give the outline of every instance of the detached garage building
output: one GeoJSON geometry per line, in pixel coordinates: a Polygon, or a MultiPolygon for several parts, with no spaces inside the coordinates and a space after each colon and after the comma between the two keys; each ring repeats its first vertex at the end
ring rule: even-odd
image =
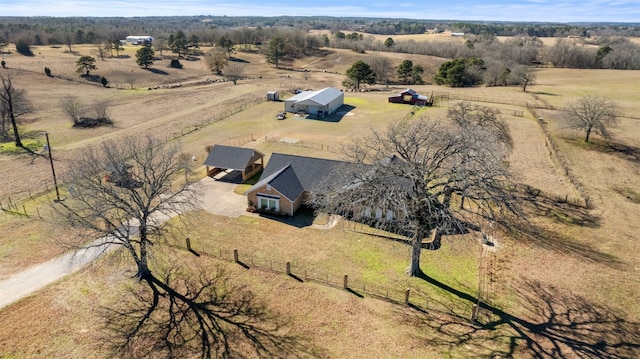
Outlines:
{"type": "Polygon", "coordinates": [[[264,154],[254,149],[220,145],[216,143],[210,151],[208,156],[204,162],[208,176],[213,176],[220,172],[228,170],[239,171],[243,182],[250,178],[264,168],[263,158],[264,154]]]}
{"type": "Polygon", "coordinates": [[[305,91],[300,93],[285,100],[285,112],[304,113],[320,117],[329,115],[333,113],[344,104],[344,93],[341,91],[331,87],[329,87],[316,91],[305,91]]]}

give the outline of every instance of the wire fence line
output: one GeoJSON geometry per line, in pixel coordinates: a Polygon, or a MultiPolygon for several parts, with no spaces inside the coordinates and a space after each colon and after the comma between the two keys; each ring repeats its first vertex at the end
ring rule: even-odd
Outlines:
{"type": "Polygon", "coordinates": [[[265,136],[264,138],[265,142],[277,142],[288,145],[309,148],[318,150],[325,151],[337,154],[341,154],[343,153],[341,145],[331,145],[315,142],[272,135],[274,136],[265,136]]]}
{"type": "MultiPolygon", "coordinates": [[[[207,126],[221,121],[242,111],[266,101],[265,96],[256,96],[252,97],[246,97],[241,101],[233,101],[231,108],[225,110],[218,113],[213,116],[198,122],[186,125],[180,129],[180,132],[175,132],[173,136],[166,140],[174,140],[192,133],[207,126]]],[[[225,106],[224,102],[221,106],[225,106]]]]}
{"type": "MultiPolygon", "coordinates": [[[[195,254],[209,256],[227,262],[236,263],[246,268],[253,268],[264,271],[285,275],[299,282],[309,282],[344,290],[359,297],[371,297],[384,300],[396,304],[404,304],[424,310],[435,310],[446,311],[450,309],[448,305],[435,300],[414,285],[407,282],[394,282],[387,284],[374,283],[343,272],[339,273],[309,267],[298,261],[290,261],[244,253],[238,250],[219,249],[202,242],[194,246],[187,237],[187,249],[195,254]]],[[[175,242],[170,245],[184,249],[184,244],[175,242]]],[[[471,316],[471,306],[469,310],[471,316]]]]}
{"type": "MultiPolygon", "coordinates": [[[[165,142],[173,141],[181,138],[212,124],[223,120],[242,111],[266,101],[265,97],[256,95],[257,96],[243,98],[243,101],[233,101],[229,103],[224,103],[220,106],[230,105],[228,109],[218,112],[213,116],[199,122],[188,124],[164,139],[165,142]]],[[[28,191],[28,197],[15,202],[9,197],[7,202],[0,201],[0,209],[6,213],[23,215],[28,216],[35,216],[35,213],[28,214],[24,204],[28,200],[34,200],[31,188],[28,191]]],[[[254,134],[244,136],[240,136],[235,138],[230,138],[224,141],[228,145],[240,146],[255,140],[254,134]]],[[[57,168],[58,186],[64,187],[65,170],[57,168]]],[[[49,193],[51,189],[50,183],[44,180],[44,186],[36,190],[39,194],[49,193]]]]}
{"type": "Polygon", "coordinates": [[[580,194],[581,198],[580,202],[584,202],[584,206],[587,208],[591,208],[592,204],[588,195],[582,184],[573,173],[571,169],[570,163],[566,156],[560,151],[556,142],[551,134],[546,121],[538,115],[537,108],[531,107],[527,107],[528,110],[537,121],[545,136],[545,145],[549,151],[549,156],[554,159],[559,163],[563,170],[565,175],[576,190],[580,194]]]}
{"type": "MultiPolygon", "coordinates": [[[[448,101],[455,100],[460,101],[479,102],[509,105],[524,108],[533,108],[552,109],[554,107],[536,98],[534,102],[494,97],[467,96],[446,92],[434,92],[433,96],[436,101],[448,101]]],[[[524,111],[519,111],[522,112],[522,116],[524,111]]]]}

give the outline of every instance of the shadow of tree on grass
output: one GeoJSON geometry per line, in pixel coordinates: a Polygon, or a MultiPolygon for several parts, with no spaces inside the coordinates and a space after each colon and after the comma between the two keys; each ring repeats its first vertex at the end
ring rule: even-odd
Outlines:
{"type": "Polygon", "coordinates": [[[553,219],[557,223],[584,227],[595,228],[600,226],[601,220],[599,216],[593,214],[590,209],[581,204],[570,203],[570,201],[567,197],[563,198],[551,198],[539,195],[537,196],[531,196],[525,199],[524,204],[525,209],[530,211],[533,217],[541,216],[553,219]]]}
{"type": "Polygon", "coordinates": [[[168,75],[169,73],[165,71],[155,68],[148,68],[147,71],[154,74],[164,75],[168,75]]]}
{"type": "Polygon", "coordinates": [[[611,254],[601,252],[593,248],[587,243],[581,242],[561,233],[530,223],[522,223],[518,224],[512,224],[508,229],[510,236],[515,239],[533,247],[537,247],[563,254],[577,257],[597,263],[603,264],[616,269],[620,269],[624,267],[624,263],[611,254]]]}
{"type": "Polygon", "coordinates": [[[288,357],[311,357],[323,356],[322,350],[316,347],[305,338],[290,334],[287,319],[271,313],[264,302],[258,299],[249,288],[231,283],[228,276],[221,268],[213,271],[192,264],[189,269],[173,266],[158,271],[159,275],[149,274],[138,283],[129,285],[130,292],[108,307],[103,307],[101,311],[106,330],[103,334],[104,344],[115,357],[156,357],[179,358],[193,357],[210,358],[249,357],[278,357],[280,353],[287,353],[288,357]]]}
{"type": "MultiPolygon", "coordinates": [[[[553,287],[545,285],[537,281],[524,281],[515,292],[515,302],[511,307],[519,309],[520,315],[511,314],[490,305],[481,304],[480,311],[486,311],[492,319],[483,323],[466,318],[458,309],[452,308],[448,311],[403,311],[404,318],[415,325],[431,328],[433,337],[428,340],[430,345],[436,346],[438,351],[460,354],[466,356],[497,358],[498,357],[557,358],[609,358],[618,359],[640,357],[640,323],[627,320],[624,315],[602,305],[594,303],[583,297],[562,293],[553,287]]],[[[451,293],[464,301],[476,302],[476,298],[425,275],[422,279],[451,293]]]]}

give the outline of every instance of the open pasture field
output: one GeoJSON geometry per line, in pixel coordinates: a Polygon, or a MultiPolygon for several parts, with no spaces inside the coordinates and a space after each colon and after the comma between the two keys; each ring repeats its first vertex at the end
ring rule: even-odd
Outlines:
{"type": "MultiPolygon", "coordinates": [[[[204,254],[198,258],[180,248],[170,248],[171,256],[176,260],[213,270],[217,267],[224,267],[233,283],[247,286],[262,300],[266,301],[269,311],[289,323],[287,332],[298,337],[306,352],[299,356],[280,353],[277,357],[348,357],[363,358],[375,356],[392,357],[431,357],[460,350],[443,343],[436,343],[429,339],[437,337],[436,328],[414,331],[415,326],[433,314],[415,312],[411,309],[368,297],[361,298],[342,290],[313,283],[302,283],[288,276],[254,268],[248,269],[205,255],[205,251],[230,250],[237,247],[243,261],[250,265],[252,259],[270,259],[281,265],[291,260],[294,274],[304,278],[304,269],[318,273],[340,273],[336,278],[347,272],[352,281],[363,280],[376,283],[381,288],[391,287],[393,296],[401,296],[407,286],[416,289],[416,304],[427,306],[424,295],[429,294],[434,300],[429,306],[434,309],[445,310],[435,298],[448,302],[454,298],[446,292],[419,279],[409,279],[403,275],[404,259],[408,251],[403,245],[341,229],[327,231],[296,227],[263,218],[243,217],[236,220],[195,212],[190,217],[194,248],[204,254]],[[236,241],[241,235],[252,240],[236,241]],[[352,348],[363,346],[356,354],[352,348]]],[[[117,253],[60,283],[53,285],[38,295],[24,300],[4,312],[0,319],[0,352],[22,358],[64,355],[69,358],[104,358],[109,353],[101,342],[100,321],[96,305],[107,306],[127,294],[125,287],[134,284],[131,270],[117,253]]],[[[441,254],[426,261],[424,266],[438,275],[433,279],[450,281],[469,289],[472,294],[475,280],[473,266],[476,248],[459,245],[447,245],[441,254]],[[452,265],[447,258],[462,257],[469,259],[468,271],[452,265]]],[[[468,312],[473,303],[455,300],[455,311],[468,312]]]]}
{"type": "MultiPolygon", "coordinates": [[[[291,320],[291,329],[316,351],[307,357],[560,357],[635,357],[639,355],[640,309],[637,304],[640,282],[639,242],[640,194],[640,165],[637,159],[597,141],[587,146],[580,141],[582,135],[565,129],[560,110],[583,95],[600,94],[620,103],[621,126],[613,131],[613,143],[637,151],[640,146],[640,72],[624,71],[544,69],[537,71],[537,82],[524,93],[517,87],[458,89],[443,88],[429,84],[412,87],[422,94],[436,94],[440,98],[435,107],[417,110],[433,119],[444,118],[448,105],[462,99],[501,110],[514,138],[514,151],[508,160],[519,181],[553,196],[575,198],[590,197],[591,209],[556,202],[530,211],[530,223],[540,228],[536,236],[512,236],[495,232],[498,245],[492,254],[491,303],[501,311],[491,326],[483,327],[469,322],[472,297],[478,294],[479,248],[476,237],[448,238],[442,251],[423,253],[423,267],[433,281],[405,278],[403,272],[409,258],[408,247],[379,238],[352,232],[348,225],[328,230],[292,226],[264,218],[248,216],[233,219],[191,212],[189,234],[197,249],[210,247],[228,251],[238,248],[244,253],[343,275],[347,274],[375,283],[414,287],[431,299],[423,311],[311,283],[300,283],[286,276],[224,264],[234,281],[248,285],[277,314],[291,320]],[[527,102],[540,107],[532,113],[524,106],[527,102]],[[546,133],[536,117],[545,118],[546,133]]],[[[292,88],[341,87],[342,75],[352,62],[370,55],[331,49],[326,57],[301,58],[285,66],[308,72],[275,69],[256,53],[235,53],[251,77],[234,85],[230,82],[207,82],[218,79],[203,66],[204,60],[183,61],[184,70],[167,69],[166,59],[153,66],[167,74],[142,70],[135,64],[133,48],[125,50],[126,58],[97,60],[97,74],[110,78],[110,89],[78,78],[73,64],[79,55],[42,47],[32,59],[11,54],[2,75],[11,77],[16,88],[25,89],[36,110],[24,120],[23,134],[42,148],[44,131],[49,132],[57,171],[64,180],[65,167],[82,151],[105,140],[150,134],[180,139],[186,153],[196,157],[195,167],[203,166],[206,145],[218,143],[256,148],[268,154],[279,152],[340,159],[340,145],[411,113],[412,107],[387,103],[387,95],[405,89],[401,86],[374,86],[376,91],[344,94],[349,109],[335,121],[304,119],[289,114],[282,122],[274,118],[283,103],[263,101],[266,91],[277,90],[284,99],[292,88]],[[114,127],[74,130],[58,105],[61,98],[70,94],[89,104],[98,99],[109,101],[114,127]],[[266,140],[284,138],[300,140],[301,146],[266,140]],[[51,67],[54,78],[45,77],[43,67],[51,67]]],[[[105,305],[119,296],[132,274],[113,256],[0,312],[0,356],[105,358],[94,303],[105,305]]],[[[66,251],[58,242],[68,234],[60,230],[50,239],[48,222],[0,213],[0,279],[66,251]]],[[[1,153],[0,158],[0,201],[12,200],[33,207],[29,192],[37,199],[51,181],[49,163],[43,158],[1,153]]],[[[427,83],[442,59],[404,54],[383,54],[399,64],[405,57],[424,66],[427,83]]],[[[204,255],[196,260],[204,266],[215,266],[218,261],[204,255]]],[[[175,257],[192,262],[191,254],[176,248],[175,257]]],[[[76,47],[79,54],[91,54],[92,48],[76,47]]]]}

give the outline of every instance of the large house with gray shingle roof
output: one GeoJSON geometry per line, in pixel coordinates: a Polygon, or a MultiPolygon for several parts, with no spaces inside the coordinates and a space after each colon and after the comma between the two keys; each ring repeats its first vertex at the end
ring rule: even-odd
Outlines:
{"type": "Polygon", "coordinates": [[[262,211],[268,211],[279,214],[293,216],[296,210],[302,206],[310,191],[322,180],[333,173],[337,167],[342,166],[345,162],[332,160],[275,153],[270,158],[267,165],[262,174],[260,181],[246,192],[249,207],[262,211]]]}

